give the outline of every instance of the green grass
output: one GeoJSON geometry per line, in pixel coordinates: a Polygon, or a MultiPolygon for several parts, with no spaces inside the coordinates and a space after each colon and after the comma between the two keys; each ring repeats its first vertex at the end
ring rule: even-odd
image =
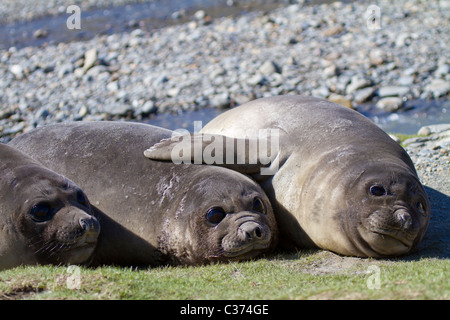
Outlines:
{"type": "Polygon", "coordinates": [[[450,299],[450,263],[448,259],[425,258],[413,261],[346,258],[322,251],[308,251],[303,253],[278,255],[251,261],[192,267],[161,267],[137,270],[117,267],[87,268],[83,267],[79,269],[79,277],[66,267],[46,266],[20,267],[0,272],[0,298],[7,299],[223,299],[262,299],[266,300],[279,299],[450,299]],[[368,288],[368,283],[379,275],[379,288],[368,288]],[[378,273],[368,272],[370,266],[376,266],[378,273]],[[79,280],[78,285],[72,281],[74,277],[79,280]]]}

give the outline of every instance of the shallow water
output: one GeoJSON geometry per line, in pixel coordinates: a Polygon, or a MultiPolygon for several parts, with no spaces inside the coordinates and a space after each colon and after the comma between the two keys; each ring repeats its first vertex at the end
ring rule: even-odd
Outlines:
{"type": "MultiPolygon", "coordinates": [[[[385,131],[390,133],[417,134],[418,130],[423,126],[441,123],[450,123],[450,101],[438,100],[431,101],[417,100],[406,102],[405,111],[396,113],[379,112],[372,104],[361,106],[359,111],[385,131]]],[[[202,121],[197,126],[203,126],[215,117],[226,110],[210,109],[204,109],[202,110],[185,112],[178,114],[161,114],[156,116],[150,120],[146,120],[145,123],[163,127],[172,130],[181,129],[185,129],[192,133],[196,129],[194,121],[202,121]]]]}
{"type": "Polygon", "coordinates": [[[188,21],[197,10],[205,9],[212,18],[235,15],[255,10],[271,10],[281,5],[285,1],[275,0],[261,0],[239,6],[228,6],[225,0],[218,1],[210,0],[156,0],[148,3],[138,3],[101,9],[83,10],[81,7],[81,29],[67,29],[67,23],[70,13],[53,16],[47,16],[28,21],[22,21],[11,24],[0,24],[0,49],[6,49],[14,45],[18,49],[28,46],[40,46],[46,43],[53,44],[92,39],[98,35],[111,34],[125,32],[138,28],[149,30],[188,21]],[[48,34],[44,37],[34,37],[35,30],[45,30],[48,34]],[[177,19],[172,19],[171,15],[175,12],[184,11],[186,13],[177,19]]]}

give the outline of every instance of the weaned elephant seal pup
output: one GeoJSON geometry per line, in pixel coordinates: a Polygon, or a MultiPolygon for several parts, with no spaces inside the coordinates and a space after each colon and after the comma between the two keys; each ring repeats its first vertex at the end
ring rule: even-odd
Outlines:
{"type": "MultiPolygon", "coordinates": [[[[210,138],[207,134],[214,134],[250,140],[255,138],[256,129],[277,129],[279,133],[279,150],[271,156],[274,163],[278,166],[273,175],[257,177],[270,199],[279,225],[280,243],[287,247],[317,247],[330,250],[341,254],[365,257],[382,257],[406,254],[420,241],[426,230],[430,215],[430,206],[426,193],[418,178],[412,162],[404,149],[374,124],[358,112],[318,98],[297,96],[279,96],[252,101],[223,113],[208,123],[202,130],[203,135],[191,135],[195,142],[200,139],[204,150],[210,138]],[[248,128],[254,129],[249,133],[248,128]]],[[[169,160],[178,139],[174,138],[156,145],[145,152],[146,156],[154,159],[169,160]]],[[[254,165],[227,165],[235,170],[258,173],[260,168],[254,165]]],[[[250,154],[244,154],[244,158],[248,158],[250,154]]]]}
{"type": "Polygon", "coordinates": [[[99,224],[92,214],[89,202],[83,191],[72,182],[60,175],[47,169],[37,162],[16,149],[0,143],[0,270],[23,265],[46,264],[83,264],[89,262],[95,249],[99,232],[99,224]]]}
{"type": "Polygon", "coordinates": [[[193,264],[252,258],[275,247],[277,236],[277,226],[269,200],[259,185],[249,178],[237,172],[225,168],[189,165],[178,165],[167,162],[152,161],[143,156],[143,151],[148,146],[172,135],[171,131],[145,124],[116,122],[79,122],[53,125],[33,130],[14,139],[10,143],[43,163],[50,168],[72,179],[81,186],[90,197],[92,204],[116,223],[115,231],[111,231],[110,221],[105,226],[105,219],[99,219],[102,227],[102,242],[97,250],[95,264],[113,263],[125,265],[193,264]],[[126,230],[117,229],[117,224],[121,226],[126,230]]]}

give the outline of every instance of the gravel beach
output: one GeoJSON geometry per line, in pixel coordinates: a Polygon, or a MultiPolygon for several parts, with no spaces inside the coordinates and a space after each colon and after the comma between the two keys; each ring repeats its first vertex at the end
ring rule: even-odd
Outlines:
{"type": "MultiPolygon", "coordinates": [[[[0,142],[6,143],[15,136],[39,126],[64,121],[128,120],[146,122],[156,115],[189,112],[206,109],[224,110],[257,98],[283,94],[301,94],[322,97],[361,111],[367,103],[380,112],[394,115],[416,107],[411,101],[442,100],[442,113],[450,113],[448,98],[450,94],[450,1],[379,1],[338,2],[310,6],[300,1],[285,1],[292,3],[267,12],[252,12],[235,17],[211,18],[206,9],[191,16],[188,22],[148,31],[137,23],[134,30],[118,34],[98,35],[94,39],[39,47],[12,48],[0,50],[0,142]],[[380,10],[380,16],[368,16],[374,13],[369,7],[375,4],[380,10]]],[[[421,180],[426,187],[433,206],[429,234],[421,246],[429,249],[436,245],[439,255],[448,257],[450,250],[449,226],[450,222],[450,124],[432,125],[419,129],[421,137],[408,140],[403,144],[414,162],[421,180]]],[[[139,2],[130,0],[99,1],[85,0],[3,0],[0,4],[0,22],[9,23],[50,15],[64,14],[68,5],[80,5],[82,9],[139,2]]],[[[36,30],[35,37],[46,37],[46,30],[36,30]]],[[[180,13],[174,12],[174,20],[180,13]]]]}
{"type": "MultiPolygon", "coordinates": [[[[322,97],[358,109],[365,103],[369,103],[379,110],[388,113],[402,112],[406,105],[405,101],[442,99],[446,101],[450,93],[450,54],[448,48],[450,41],[450,1],[406,1],[376,1],[381,16],[369,19],[371,2],[337,2],[319,5],[306,5],[301,0],[268,12],[252,12],[235,17],[210,18],[207,11],[197,11],[187,23],[151,30],[135,29],[129,32],[110,35],[100,35],[91,40],[17,49],[0,50],[0,142],[6,142],[16,135],[44,124],[64,121],[121,120],[146,121],[156,114],[173,113],[211,108],[222,110],[260,97],[284,94],[301,94],[322,97]]],[[[9,22],[62,13],[69,3],[88,8],[110,5],[112,1],[32,1],[18,1],[6,0],[0,4],[2,22],[9,22]]],[[[430,146],[432,153],[410,149],[420,172],[423,159],[432,159],[433,167],[427,166],[423,178],[437,170],[446,174],[447,180],[443,185],[448,193],[449,149],[447,130],[438,137],[432,136],[431,141],[444,141],[440,147],[430,146]]],[[[115,5],[136,2],[128,0],[114,0],[115,5]]],[[[450,107],[448,101],[442,107],[445,112],[450,107]]]]}

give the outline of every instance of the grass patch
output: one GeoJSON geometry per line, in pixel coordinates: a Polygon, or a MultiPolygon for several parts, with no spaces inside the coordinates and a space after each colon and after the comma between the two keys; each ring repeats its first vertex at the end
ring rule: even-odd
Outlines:
{"type": "Polygon", "coordinates": [[[68,267],[46,266],[21,267],[0,272],[0,298],[7,299],[205,299],[223,300],[234,299],[261,299],[265,300],[282,299],[450,299],[450,263],[448,259],[425,258],[415,261],[363,259],[343,257],[324,251],[307,252],[295,254],[285,254],[244,262],[212,265],[196,267],[161,267],[137,270],[128,268],[112,267],[68,269],[68,267]],[[375,288],[378,278],[379,288],[375,288]]]}

